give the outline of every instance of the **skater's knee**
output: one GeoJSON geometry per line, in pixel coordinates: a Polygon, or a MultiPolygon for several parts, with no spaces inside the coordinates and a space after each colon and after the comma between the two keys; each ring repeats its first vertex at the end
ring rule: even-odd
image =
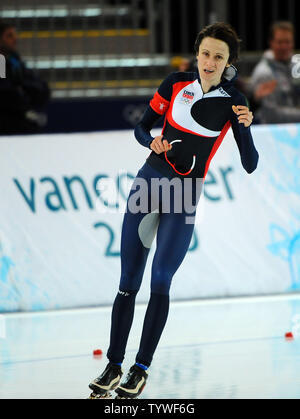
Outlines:
{"type": "Polygon", "coordinates": [[[117,296],[126,297],[135,297],[137,294],[139,290],[133,290],[121,288],[119,288],[117,296]]]}
{"type": "Polygon", "coordinates": [[[154,293],[164,295],[169,295],[171,283],[171,281],[167,282],[156,282],[152,284],[151,285],[151,292],[154,293]]]}
{"type": "Polygon", "coordinates": [[[167,270],[160,269],[156,269],[152,271],[151,286],[151,292],[159,294],[168,295],[169,295],[170,286],[171,286],[172,277],[172,273],[167,270]]]}
{"type": "Polygon", "coordinates": [[[123,273],[121,274],[120,283],[120,289],[125,289],[125,290],[129,289],[130,290],[134,290],[138,291],[140,287],[142,280],[142,275],[135,273],[123,273]]]}

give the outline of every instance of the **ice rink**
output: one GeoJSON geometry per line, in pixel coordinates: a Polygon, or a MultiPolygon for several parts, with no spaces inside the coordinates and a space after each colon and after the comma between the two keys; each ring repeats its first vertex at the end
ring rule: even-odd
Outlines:
{"type": "MultiPolygon", "coordinates": [[[[300,331],[300,294],[249,298],[171,302],[169,318],[149,372],[148,382],[140,398],[153,399],[239,399],[243,398],[300,399],[300,340],[297,335],[300,331]],[[285,339],[285,333],[292,331],[296,337],[292,340],[285,339]]],[[[108,346],[111,307],[31,313],[8,314],[0,316],[2,337],[0,341],[0,398],[67,398],[86,399],[89,395],[88,383],[102,372],[107,362],[105,355],[108,346]],[[93,358],[93,349],[102,349],[104,356],[93,358]]],[[[134,361],[138,346],[146,305],[137,305],[123,369],[125,374],[134,361]]]]}

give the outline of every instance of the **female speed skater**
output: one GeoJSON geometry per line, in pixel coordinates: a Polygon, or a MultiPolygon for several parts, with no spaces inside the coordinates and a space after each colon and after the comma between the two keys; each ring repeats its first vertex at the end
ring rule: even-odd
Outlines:
{"type": "Polygon", "coordinates": [[[169,292],[173,276],[181,264],[189,248],[194,228],[194,217],[200,194],[197,184],[203,184],[211,161],[231,126],[240,155],[243,168],[250,174],[257,168],[258,154],[253,142],[250,127],[254,117],[248,107],[246,99],[233,85],[238,73],[233,65],[238,58],[240,41],[234,29],[226,23],[218,23],[205,27],[198,35],[195,42],[195,49],[198,67],[196,72],[175,72],[167,76],[154,95],[140,122],[135,129],[135,137],[140,144],[152,150],[144,165],[140,169],[133,183],[128,199],[122,227],[121,246],[121,276],[119,290],[112,308],[110,343],[107,353],[108,363],[103,373],[89,385],[93,392],[89,398],[100,398],[111,397],[110,391],[115,390],[118,398],[137,398],[145,386],[150,365],[168,317],[169,305],[169,292]],[[156,234],[156,249],[152,263],[151,280],[151,294],[145,315],[139,349],[133,365],[122,383],[122,367],[126,346],[134,315],[135,299],[141,284],[145,266],[151,245],[156,234]],[[170,205],[165,205],[163,192],[154,194],[153,182],[165,179],[177,186],[170,188],[170,205]],[[164,114],[164,125],[162,134],[153,138],[150,132],[156,121],[164,114]],[[191,193],[192,205],[183,206],[179,212],[177,205],[182,203],[187,192],[191,193]],[[133,203],[140,202],[144,199],[146,203],[142,211],[136,211],[133,203]],[[140,201],[135,198],[138,189],[140,201]]]}

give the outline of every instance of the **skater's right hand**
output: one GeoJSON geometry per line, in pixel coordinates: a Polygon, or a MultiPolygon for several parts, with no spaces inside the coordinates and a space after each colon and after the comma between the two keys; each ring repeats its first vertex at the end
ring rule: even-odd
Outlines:
{"type": "Polygon", "coordinates": [[[169,141],[165,140],[162,141],[163,137],[162,135],[154,138],[150,145],[151,150],[153,150],[156,154],[160,154],[164,152],[166,152],[172,149],[172,145],[167,142],[169,141]]]}

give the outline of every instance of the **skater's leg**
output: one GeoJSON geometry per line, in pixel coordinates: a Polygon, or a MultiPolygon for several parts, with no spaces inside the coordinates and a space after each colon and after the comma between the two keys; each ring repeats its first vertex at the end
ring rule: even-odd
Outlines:
{"type": "Polygon", "coordinates": [[[152,267],[151,288],[151,295],[145,316],[141,340],[139,350],[136,358],[136,362],[147,366],[150,366],[154,353],[159,341],[167,319],[169,310],[169,290],[173,276],[181,264],[188,249],[193,233],[193,225],[183,223],[181,215],[162,214],[157,234],[157,247],[153,261],[152,267]],[[176,239],[180,236],[180,240],[176,239]]]}
{"type": "MultiPolygon", "coordinates": [[[[121,275],[119,291],[115,299],[112,312],[112,316],[110,340],[110,345],[107,354],[108,359],[114,363],[122,363],[124,358],[125,350],[134,315],[135,299],[141,284],[144,271],[151,244],[156,232],[159,216],[157,212],[150,213],[155,206],[151,206],[150,187],[145,192],[147,201],[149,204],[148,213],[139,213],[135,214],[131,212],[128,203],[122,226],[121,247],[121,275]]],[[[142,170],[138,174],[148,182],[152,173],[146,170],[142,170]]],[[[128,198],[128,202],[134,191],[133,187],[128,198]]]]}
{"type": "Polygon", "coordinates": [[[150,365],[168,316],[169,306],[169,290],[172,278],[182,261],[188,249],[191,239],[193,231],[193,225],[186,224],[181,214],[162,214],[161,216],[157,234],[157,247],[152,266],[151,291],[151,296],[148,305],[145,317],[139,351],[136,357],[136,365],[132,366],[124,382],[122,382],[116,391],[118,397],[133,398],[138,397],[141,393],[146,383],[148,375],[146,370],[150,365]],[[178,233],[181,238],[179,243],[176,241],[178,233]]]}
{"type": "Polygon", "coordinates": [[[115,299],[113,306],[111,318],[110,344],[107,353],[107,357],[110,362],[117,364],[121,364],[123,361],[129,334],[131,328],[134,315],[135,299],[137,291],[124,292],[124,294],[120,294],[120,290],[115,299]]]}
{"type": "MultiPolygon", "coordinates": [[[[139,350],[135,361],[146,366],[150,366],[152,359],[165,325],[168,316],[169,306],[169,291],[173,276],[181,264],[188,250],[191,240],[194,228],[194,218],[196,214],[196,210],[187,212],[183,208],[182,213],[175,213],[171,207],[171,213],[162,213],[160,217],[160,221],[157,233],[157,246],[152,265],[151,288],[151,295],[145,316],[141,340],[139,350]]],[[[200,196],[200,191],[193,186],[193,203],[196,207],[200,196]]]]}

